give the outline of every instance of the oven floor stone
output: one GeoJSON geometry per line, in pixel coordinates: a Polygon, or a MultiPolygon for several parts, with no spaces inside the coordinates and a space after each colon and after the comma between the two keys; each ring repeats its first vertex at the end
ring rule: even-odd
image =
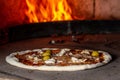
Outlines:
{"type": "MultiPolygon", "coordinates": [[[[48,44],[49,40],[51,40],[51,38],[38,38],[36,39],[32,39],[20,41],[10,43],[3,45],[0,46],[0,80],[49,80],[47,79],[52,80],[97,80],[120,80],[120,51],[117,49],[113,49],[106,46],[105,47],[106,43],[104,41],[99,41],[98,43],[98,39],[96,39],[97,41],[94,40],[94,43],[88,42],[81,43],[67,42],[63,44],[52,45],[48,44]],[[6,64],[5,57],[8,55],[13,52],[25,50],[31,49],[42,48],[44,47],[59,47],[78,48],[83,48],[98,49],[102,50],[107,51],[112,55],[113,59],[110,63],[100,67],[94,69],[79,71],[70,71],[72,72],[66,71],[49,71],[31,70],[25,69],[13,66],[7,63],[6,64]]],[[[111,42],[115,40],[115,39],[119,41],[120,39],[116,37],[117,38],[111,39],[111,38],[107,36],[107,39],[110,39],[111,42]]],[[[120,36],[119,34],[118,37],[120,36]]],[[[87,36],[86,38],[88,39],[87,36]]],[[[102,38],[100,39],[102,40],[102,38]]]]}
{"type": "Polygon", "coordinates": [[[3,72],[2,74],[0,71],[0,80],[25,80],[25,79],[17,77],[18,76],[14,76],[10,74],[6,73],[3,72]]]}

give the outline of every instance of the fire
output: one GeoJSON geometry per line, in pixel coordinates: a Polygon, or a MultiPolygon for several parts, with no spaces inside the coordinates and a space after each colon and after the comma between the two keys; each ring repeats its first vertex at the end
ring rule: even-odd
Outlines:
{"type": "Polygon", "coordinates": [[[26,2],[28,9],[26,11],[26,15],[28,16],[29,20],[29,22],[43,22],[54,21],[69,20],[73,20],[72,16],[72,12],[71,9],[66,0],[26,0],[26,2]]]}

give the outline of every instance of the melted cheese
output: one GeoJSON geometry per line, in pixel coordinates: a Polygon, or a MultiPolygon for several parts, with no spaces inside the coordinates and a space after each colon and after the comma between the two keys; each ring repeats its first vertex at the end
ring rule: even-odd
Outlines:
{"type": "Polygon", "coordinates": [[[79,59],[75,58],[76,57],[71,57],[72,62],[74,63],[79,62],[79,59]]]}
{"type": "Polygon", "coordinates": [[[46,60],[45,63],[48,64],[55,64],[55,59],[51,58],[53,59],[46,60]]]}
{"type": "Polygon", "coordinates": [[[89,50],[82,50],[82,52],[80,53],[85,54],[90,54],[89,50]]]}
{"type": "Polygon", "coordinates": [[[56,55],[59,56],[63,56],[65,52],[71,50],[69,49],[65,48],[67,49],[63,49],[56,55]]]}
{"type": "Polygon", "coordinates": [[[80,59],[73,57],[71,57],[72,62],[75,63],[84,62],[88,59],[80,59]]]}

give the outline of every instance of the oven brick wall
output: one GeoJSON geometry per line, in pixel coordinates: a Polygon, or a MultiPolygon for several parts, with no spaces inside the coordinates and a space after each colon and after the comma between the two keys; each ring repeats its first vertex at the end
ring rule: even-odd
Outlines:
{"type": "Polygon", "coordinates": [[[81,18],[83,21],[84,19],[88,20],[92,19],[94,16],[94,11],[93,10],[94,6],[93,8],[94,4],[93,6],[93,0],[66,0],[70,3],[68,4],[72,6],[71,7],[73,15],[76,15],[76,17],[81,18]]]}
{"type": "Polygon", "coordinates": [[[120,18],[120,0],[96,0],[96,1],[95,5],[96,3],[95,10],[95,19],[101,20],[105,19],[108,20],[110,19],[115,20],[113,19],[117,20],[115,19],[119,20],[120,18]]]}
{"type": "Polygon", "coordinates": [[[0,11],[1,9],[0,14],[0,28],[8,27],[13,26],[20,24],[23,24],[24,22],[25,15],[24,14],[25,9],[25,5],[24,1],[26,0],[0,0],[0,11]]]}

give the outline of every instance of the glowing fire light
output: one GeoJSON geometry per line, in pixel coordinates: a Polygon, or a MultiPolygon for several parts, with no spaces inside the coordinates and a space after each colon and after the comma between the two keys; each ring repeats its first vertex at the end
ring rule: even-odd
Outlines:
{"type": "Polygon", "coordinates": [[[72,12],[71,9],[66,0],[26,0],[26,3],[28,7],[28,10],[26,10],[26,15],[28,16],[29,20],[29,22],[41,22],[54,21],[69,20],[73,20],[72,15],[71,17],[72,12]]]}

